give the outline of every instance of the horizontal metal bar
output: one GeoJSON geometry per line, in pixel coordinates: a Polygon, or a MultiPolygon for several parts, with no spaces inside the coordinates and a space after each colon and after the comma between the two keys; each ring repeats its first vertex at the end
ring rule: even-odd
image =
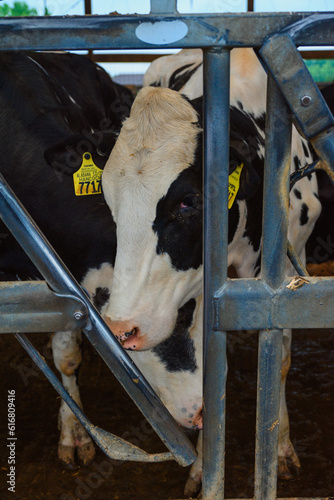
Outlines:
{"type": "MultiPolygon", "coordinates": [[[[153,48],[161,46],[165,48],[226,46],[233,47],[251,46],[260,47],[270,35],[274,34],[296,22],[305,20],[312,14],[308,12],[291,14],[273,13],[215,14],[179,15],[175,16],[167,15],[159,15],[93,16],[84,16],[62,17],[55,16],[26,18],[0,18],[1,50],[41,50],[120,49],[153,48]],[[144,23],[170,23],[174,21],[186,24],[187,32],[183,38],[167,43],[159,41],[157,43],[142,41],[136,36],[136,28],[144,23]]],[[[312,30],[308,30],[307,35],[300,34],[298,40],[302,46],[311,46],[315,45],[324,46],[334,44],[334,34],[329,31],[322,35],[312,36],[312,30]]],[[[329,13],[320,13],[320,17],[329,13]]]]}
{"type": "Polygon", "coordinates": [[[1,298],[0,305],[0,333],[49,332],[72,330],[83,327],[86,322],[87,317],[79,302],[74,298],[66,298],[58,297],[51,292],[47,284],[43,281],[20,282],[0,282],[0,294],[1,298]]]}
{"type": "Polygon", "coordinates": [[[291,328],[319,328],[319,324],[323,328],[334,328],[334,282],[333,278],[319,278],[311,277],[303,278],[298,277],[286,279],[278,290],[271,289],[268,285],[259,279],[229,279],[216,297],[219,314],[219,320],[216,326],[217,330],[274,329],[291,328]]]}

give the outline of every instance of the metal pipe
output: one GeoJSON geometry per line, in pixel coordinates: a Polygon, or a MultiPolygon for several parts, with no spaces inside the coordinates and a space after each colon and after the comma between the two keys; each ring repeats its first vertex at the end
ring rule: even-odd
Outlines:
{"type": "MultiPolygon", "coordinates": [[[[284,279],[286,266],[289,195],[290,152],[291,138],[291,124],[288,118],[287,108],[283,97],[276,85],[274,79],[269,75],[268,79],[267,94],[264,189],[262,258],[261,269],[261,277],[271,288],[276,289],[280,286],[284,279]]],[[[256,443],[255,464],[255,477],[254,496],[255,500],[272,500],[276,499],[277,475],[277,461],[280,395],[280,378],[282,358],[283,330],[261,330],[259,334],[257,405],[256,443]]]]}
{"type": "Polygon", "coordinates": [[[291,126],[285,101],[273,78],[269,74],[268,81],[266,124],[265,157],[264,174],[263,238],[262,247],[261,277],[271,288],[278,288],[284,279],[286,266],[289,199],[289,178],[290,168],[291,126]]]}
{"type": "MultiPolygon", "coordinates": [[[[173,15],[169,14],[113,16],[55,16],[27,18],[0,18],[1,50],[46,50],[133,49],[159,48],[162,44],[163,48],[219,47],[260,47],[272,33],[276,33],[295,22],[307,19],[310,15],[303,13],[284,14],[280,13],[240,14],[224,13],[226,14],[177,14],[173,15]],[[150,44],[139,39],[136,34],[137,27],[144,23],[154,23],[157,30],[160,21],[168,22],[177,20],[187,25],[188,31],[185,37],[169,43],[150,44]]],[[[320,36],[313,36],[312,29],[305,33],[300,33],[299,40],[300,45],[307,46],[319,45],[324,46],[333,45],[333,33],[327,31],[320,36]]],[[[318,13],[318,20],[325,19],[326,13],[318,13]]]]}
{"type": "Polygon", "coordinates": [[[224,499],[224,464],[225,442],[225,397],[227,368],[226,351],[226,332],[216,331],[217,311],[215,295],[227,279],[228,203],[229,147],[229,74],[230,52],[226,50],[210,50],[204,52],[204,204],[204,330],[204,364],[205,368],[204,385],[204,429],[203,498],[207,500],[224,499]]]}

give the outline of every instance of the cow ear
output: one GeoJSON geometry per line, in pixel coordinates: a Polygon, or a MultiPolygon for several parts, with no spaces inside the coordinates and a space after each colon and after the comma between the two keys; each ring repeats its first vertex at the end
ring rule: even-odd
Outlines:
{"type": "Polygon", "coordinates": [[[253,196],[260,186],[261,180],[259,175],[255,169],[252,160],[254,156],[250,147],[240,134],[232,130],[230,132],[230,162],[229,175],[235,170],[238,165],[243,164],[243,167],[240,176],[240,183],[237,198],[241,200],[245,200],[253,196]]]}
{"type": "Polygon", "coordinates": [[[62,173],[70,176],[78,170],[82,163],[82,157],[85,152],[89,152],[96,166],[103,169],[114,146],[117,137],[114,131],[97,131],[85,134],[75,134],[68,137],[62,141],[48,148],[44,153],[45,160],[53,169],[62,173]]]}

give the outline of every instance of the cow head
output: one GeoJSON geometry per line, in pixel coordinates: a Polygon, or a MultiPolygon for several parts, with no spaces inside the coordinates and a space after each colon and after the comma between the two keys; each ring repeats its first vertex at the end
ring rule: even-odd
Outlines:
{"type": "Polygon", "coordinates": [[[173,331],[179,308],[191,298],[197,296],[201,290],[201,229],[202,225],[201,194],[201,171],[196,164],[197,137],[200,132],[196,110],[179,94],[166,89],[148,87],[141,90],[129,117],[125,122],[105,168],[102,181],[104,194],[117,226],[117,252],[108,308],[105,313],[109,326],[126,348],[137,350],[150,348],[166,339],[173,331]]]}
{"type": "MultiPolygon", "coordinates": [[[[191,298],[198,296],[202,285],[202,173],[201,132],[198,115],[193,105],[181,94],[166,88],[145,87],[141,90],[132,107],[130,116],[125,122],[105,167],[102,179],[104,195],[117,225],[117,251],[109,304],[105,312],[105,319],[116,336],[126,349],[139,350],[151,348],[168,338],[173,330],[179,309],[191,298]]],[[[244,141],[235,133],[233,139],[231,169],[235,168],[240,155],[248,162],[244,141]]],[[[247,189],[240,187],[241,196],[246,196],[247,189]]],[[[253,189],[245,176],[248,191],[253,189]]]]}

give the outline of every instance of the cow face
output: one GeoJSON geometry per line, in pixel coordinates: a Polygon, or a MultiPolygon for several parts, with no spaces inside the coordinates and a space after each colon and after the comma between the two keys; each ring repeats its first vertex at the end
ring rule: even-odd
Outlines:
{"type": "Polygon", "coordinates": [[[133,106],[130,117],[126,120],[105,168],[102,181],[104,194],[117,226],[117,252],[109,304],[105,312],[106,321],[125,348],[135,350],[149,349],[169,337],[173,330],[179,309],[191,298],[197,296],[201,290],[201,231],[202,225],[201,172],[196,166],[196,154],[199,131],[196,111],[181,95],[168,89],[148,88],[141,90],[133,106]]]}

